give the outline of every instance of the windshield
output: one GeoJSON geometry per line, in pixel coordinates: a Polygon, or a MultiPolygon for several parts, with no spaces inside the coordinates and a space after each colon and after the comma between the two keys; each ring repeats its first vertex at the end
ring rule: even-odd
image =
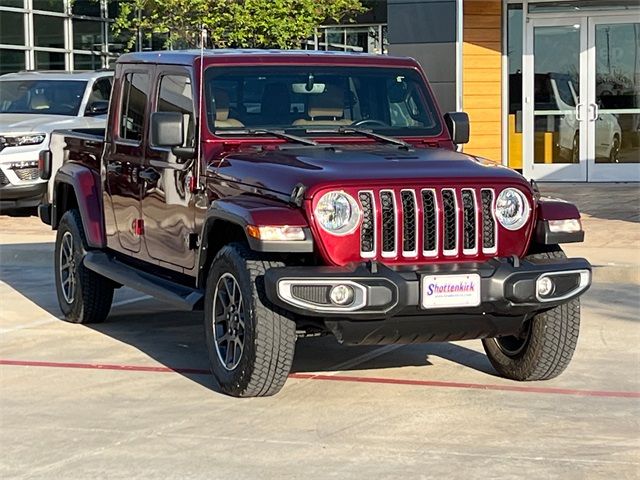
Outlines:
{"type": "Polygon", "coordinates": [[[248,134],[250,129],[263,128],[291,131],[300,135],[335,131],[342,126],[354,126],[390,135],[425,136],[438,135],[441,131],[441,125],[432,99],[420,75],[414,70],[405,68],[327,67],[297,66],[293,67],[261,66],[260,67],[210,68],[206,71],[205,79],[207,114],[210,129],[217,134],[248,134]]]}
{"type": "Polygon", "coordinates": [[[48,80],[6,80],[0,82],[0,113],[64,115],[74,116],[78,113],[87,82],[83,81],[48,80]]]}

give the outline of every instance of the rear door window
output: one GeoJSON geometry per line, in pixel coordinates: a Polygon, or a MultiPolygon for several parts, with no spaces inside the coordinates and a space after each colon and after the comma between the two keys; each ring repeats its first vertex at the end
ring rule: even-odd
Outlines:
{"type": "Polygon", "coordinates": [[[123,82],[120,113],[120,124],[119,135],[121,139],[130,140],[140,143],[143,137],[147,104],[149,89],[149,75],[145,73],[139,73],[135,72],[125,74],[123,82]]]}

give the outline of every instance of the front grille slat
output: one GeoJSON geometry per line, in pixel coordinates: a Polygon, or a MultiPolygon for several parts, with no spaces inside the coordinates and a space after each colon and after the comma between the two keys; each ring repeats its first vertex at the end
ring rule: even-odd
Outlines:
{"type": "Polygon", "coordinates": [[[28,167],[26,168],[16,168],[13,170],[14,172],[20,180],[24,181],[37,180],[40,174],[38,167],[28,167]]]}
{"type": "Polygon", "coordinates": [[[387,190],[380,191],[381,212],[382,218],[382,255],[394,255],[396,251],[396,209],[393,191],[387,190]]]}
{"type": "Polygon", "coordinates": [[[498,233],[493,204],[495,195],[493,189],[478,187],[434,187],[418,189],[387,188],[359,191],[358,196],[362,209],[362,221],[360,229],[360,257],[368,259],[382,258],[398,260],[411,257],[437,259],[443,257],[475,257],[479,254],[492,255],[497,253],[498,233]]]}
{"type": "Polygon", "coordinates": [[[494,194],[491,189],[482,189],[481,193],[482,201],[482,247],[484,252],[492,252],[496,251],[497,244],[496,239],[496,222],[493,209],[494,194]]]}
{"type": "Polygon", "coordinates": [[[401,194],[403,213],[403,234],[402,239],[403,251],[403,255],[410,256],[417,254],[417,217],[415,193],[411,190],[402,190],[401,194]]]}
{"type": "Polygon", "coordinates": [[[437,208],[435,190],[422,190],[423,214],[423,252],[425,256],[433,256],[437,255],[437,251],[438,245],[437,241],[438,235],[438,227],[437,218],[438,212],[437,208]]]}
{"type": "Polygon", "coordinates": [[[375,238],[376,234],[375,225],[375,207],[373,193],[371,192],[360,192],[359,197],[363,210],[363,217],[360,236],[360,242],[361,256],[367,258],[375,256],[375,238]]]}
{"type": "Polygon", "coordinates": [[[477,244],[476,241],[477,234],[476,221],[476,204],[474,191],[470,189],[463,189],[461,194],[463,207],[463,250],[465,254],[475,253],[477,244]]]}
{"type": "Polygon", "coordinates": [[[455,193],[452,189],[443,189],[441,193],[443,208],[442,206],[443,224],[443,253],[446,255],[452,255],[457,253],[457,203],[455,193]]]}

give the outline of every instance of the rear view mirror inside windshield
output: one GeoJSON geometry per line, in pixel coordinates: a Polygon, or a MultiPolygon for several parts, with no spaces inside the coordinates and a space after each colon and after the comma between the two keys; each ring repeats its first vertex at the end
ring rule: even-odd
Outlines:
{"type": "Polygon", "coordinates": [[[292,92],[298,94],[319,94],[324,93],[327,84],[321,83],[313,83],[310,89],[308,83],[292,83],[292,92]]]}

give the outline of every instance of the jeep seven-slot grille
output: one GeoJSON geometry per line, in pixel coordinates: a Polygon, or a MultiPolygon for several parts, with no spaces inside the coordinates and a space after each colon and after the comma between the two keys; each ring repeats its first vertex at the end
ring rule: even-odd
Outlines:
{"type": "Polygon", "coordinates": [[[363,219],[360,231],[360,248],[362,258],[389,257],[394,256],[412,258],[419,256],[430,257],[437,257],[441,255],[473,255],[480,252],[494,254],[497,250],[496,220],[493,211],[494,192],[490,189],[482,188],[426,188],[417,190],[408,189],[369,191],[360,191],[358,195],[363,211],[363,219]]]}

